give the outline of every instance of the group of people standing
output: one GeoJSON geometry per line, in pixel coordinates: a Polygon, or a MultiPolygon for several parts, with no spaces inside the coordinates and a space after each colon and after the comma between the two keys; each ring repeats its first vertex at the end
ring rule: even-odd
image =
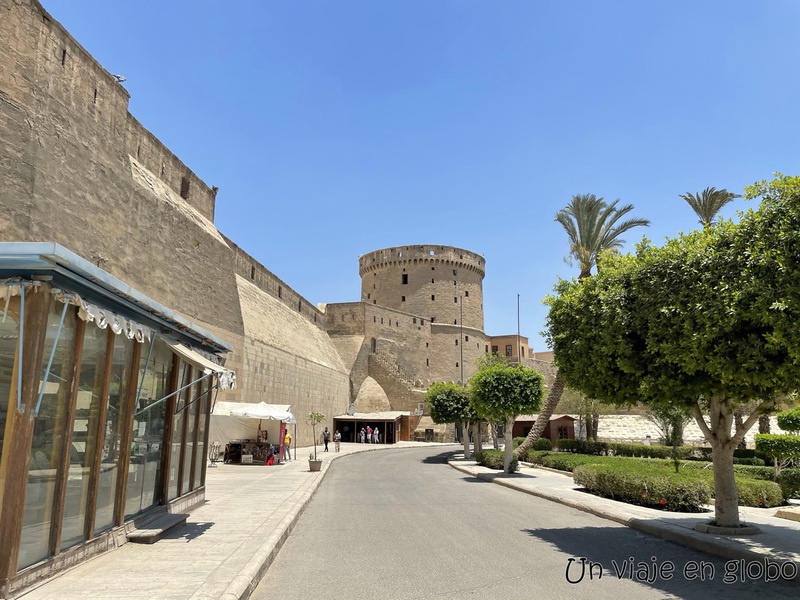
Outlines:
{"type": "Polygon", "coordinates": [[[365,430],[363,426],[360,431],[360,443],[380,443],[380,433],[378,427],[373,429],[368,425],[365,430]]]}

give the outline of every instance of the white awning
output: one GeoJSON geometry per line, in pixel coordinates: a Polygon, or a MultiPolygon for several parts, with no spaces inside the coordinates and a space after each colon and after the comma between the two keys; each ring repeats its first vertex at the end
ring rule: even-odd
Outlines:
{"type": "Polygon", "coordinates": [[[180,343],[164,338],[164,340],[173,350],[177,354],[188,362],[201,369],[207,374],[211,373],[215,373],[219,382],[220,389],[225,390],[235,388],[235,372],[215,363],[188,347],[180,343]]]}
{"type": "Polygon", "coordinates": [[[268,404],[263,402],[257,403],[229,402],[219,401],[215,405],[212,414],[216,416],[230,416],[283,421],[290,424],[296,422],[295,418],[290,409],[290,405],[280,405],[268,404]]]}

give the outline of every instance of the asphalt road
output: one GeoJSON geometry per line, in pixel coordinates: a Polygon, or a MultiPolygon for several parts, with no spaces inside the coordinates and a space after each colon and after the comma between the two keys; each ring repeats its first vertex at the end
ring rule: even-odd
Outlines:
{"type": "Polygon", "coordinates": [[[361,599],[562,598],[620,599],[675,598],[706,599],[719,595],[729,599],[800,598],[800,585],[783,582],[766,583],[763,576],[756,582],[745,574],[741,582],[739,565],[684,548],[577,510],[467,476],[445,464],[449,453],[438,447],[361,453],[336,461],[264,578],[251,597],[257,600],[272,598],[291,599],[356,598],[361,599]]]}

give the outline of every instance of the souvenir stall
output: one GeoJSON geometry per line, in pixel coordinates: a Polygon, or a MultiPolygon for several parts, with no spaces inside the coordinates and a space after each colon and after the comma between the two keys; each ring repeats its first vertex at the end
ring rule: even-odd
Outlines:
{"type": "Polygon", "coordinates": [[[266,465],[279,464],[283,455],[283,442],[287,425],[296,425],[295,419],[290,409],[290,405],[275,405],[262,402],[257,404],[218,401],[213,408],[210,421],[209,442],[218,447],[223,454],[222,459],[225,463],[236,464],[257,464],[266,465]]]}

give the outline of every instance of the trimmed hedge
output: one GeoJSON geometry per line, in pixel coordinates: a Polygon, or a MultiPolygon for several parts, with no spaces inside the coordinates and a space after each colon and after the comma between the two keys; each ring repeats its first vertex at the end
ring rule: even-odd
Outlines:
{"type": "Polygon", "coordinates": [[[587,465],[576,466],[574,473],[575,482],[595,494],[632,504],[653,508],[684,512],[701,512],[711,499],[711,486],[705,478],[699,477],[692,471],[676,473],[665,470],[660,472],[642,469],[640,465],[632,465],[628,468],[621,468],[616,465],[587,465]]]}
{"type": "MultiPolygon", "coordinates": [[[[602,442],[568,439],[557,441],[557,446],[560,451],[588,455],[621,456],[643,458],[650,458],[671,459],[673,454],[673,446],[602,442]]],[[[678,459],[687,459],[692,455],[694,448],[682,446],[675,449],[678,459]]]]}
{"type": "MultiPolygon", "coordinates": [[[[491,469],[503,470],[504,466],[504,450],[497,450],[491,449],[478,452],[475,457],[477,463],[491,469]]],[[[512,460],[510,466],[511,473],[518,470],[518,459],[512,455],[512,460]]]]}
{"type": "Polygon", "coordinates": [[[761,507],[767,508],[782,505],[784,502],[784,495],[781,487],[776,482],[757,479],[740,475],[736,477],[736,484],[738,492],[740,506],[761,507]]]}
{"type": "MultiPolygon", "coordinates": [[[[672,511],[693,512],[704,510],[703,505],[708,504],[714,493],[712,470],[690,469],[675,473],[667,463],[648,463],[640,462],[623,465],[618,463],[577,465],[574,471],[574,481],[585,487],[592,493],[633,504],[672,511]]],[[[774,482],[758,479],[741,473],[735,476],[740,506],[763,507],[774,507],[784,503],[784,495],[780,486],[774,482]]]]}

